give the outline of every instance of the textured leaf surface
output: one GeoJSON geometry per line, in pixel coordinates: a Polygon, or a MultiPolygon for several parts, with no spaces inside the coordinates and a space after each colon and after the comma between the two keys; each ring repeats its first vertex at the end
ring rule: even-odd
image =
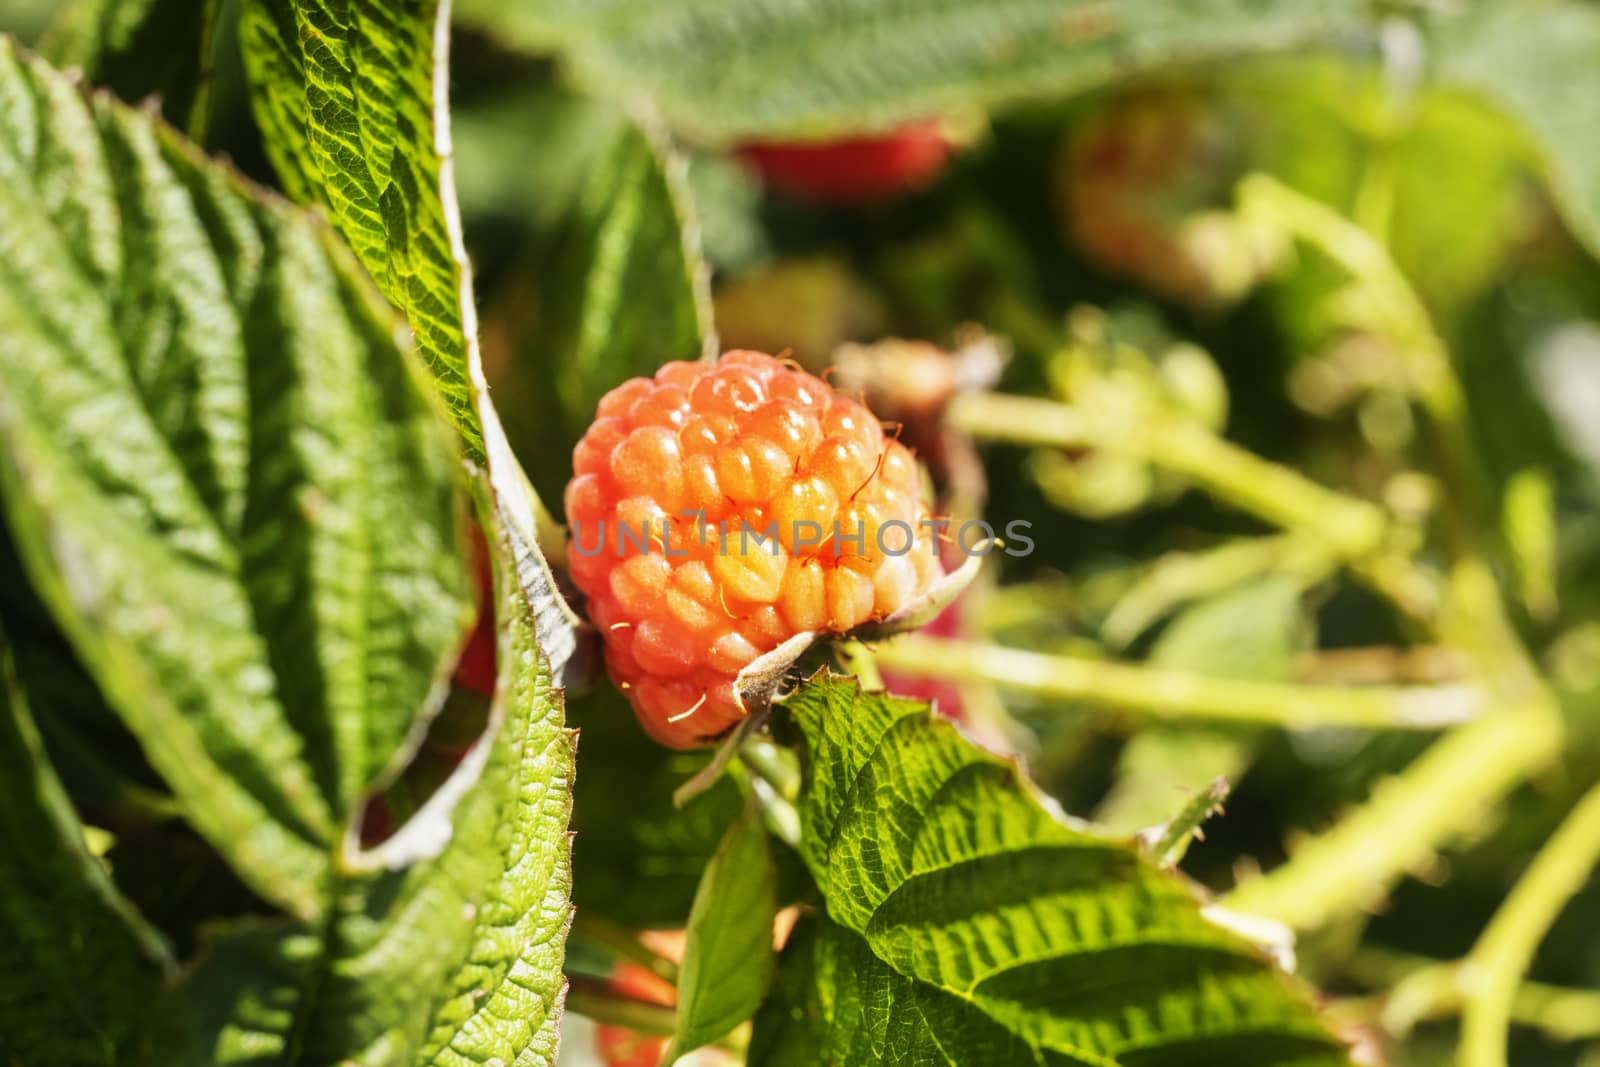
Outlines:
{"type": "Polygon", "coordinates": [[[56,20],[43,46],[44,56],[60,67],[81,69],[90,83],[110,89],[131,104],[156,95],[168,120],[197,138],[204,127],[212,77],[211,45],[222,0],[72,0],[56,20]]]}
{"type": "MultiPolygon", "coordinates": [[[[1265,681],[1286,681],[1305,632],[1299,582],[1285,578],[1269,578],[1250,583],[1184,610],[1161,635],[1149,657],[1151,664],[1225,678],[1265,681]]],[[[1130,833],[1162,823],[1183,806],[1186,798],[1207,790],[1218,777],[1233,779],[1249,765],[1259,734],[1241,730],[1148,728],[1131,739],[1120,756],[1117,782],[1095,815],[1095,821],[1114,831],[1130,833]]]]}
{"type": "Polygon", "coordinates": [[[458,534],[450,446],[355,267],[313,220],[263,198],[141,115],[101,97],[88,104],[68,81],[0,42],[0,361],[0,495],[26,570],[82,660],[198,827],[261,895],[305,917],[322,910],[332,852],[366,789],[396,760],[427,707],[470,613],[458,534]]]}
{"type": "Polygon", "coordinates": [[[453,252],[442,191],[444,149],[436,141],[434,112],[436,2],[423,0],[388,3],[372,0],[248,0],[242,5],[239,30],[255,113],[276,171],[295,200],[327,203],[334,225],[345,235],[386,296],[405,313],[447,405],[472,452],[481,448],[481,430],[468,383],[467,348],[471,337],[463,306],[463,268],[453,252]]]}
{"type": "Polygon", "coordinates": [[[332,218],[387,297],[404,312],[470,458],[486,461],[496,509],[506,520],[521,578],[538,621],[539,643],[558,680],[581,659],[576,618],[559,593],[539,545],[542,507],[506,442],[484,378],[470,273],[455,193],[448,108],[448,8],[430,0],[246,0],[241,9],[240,34],[256,116],[276,170],[294,199],[327,204],[332,218]]]}
{"type": "MultiPolygon", "coordinates": [[[[1123,844],[1069,825],[1027,790],[1014,767],[979,749],[919,704],[859,691],[853,682],[820,678],[802,687],[787,705],[805,741],[807,769],[800,805],[803,855],[825,898],[828,918],[850,936],[823,935],[824,954],[807,964],[804,948],[786,953],[784,968],[813,967],[825,1033],[813,1037],[828,1063],[868,1062],[860,1042],[923,1050],[898,1062],[1138,1064],[1342,1064],[1348,1061],[1307,1004],[1252,948],[1205,918],[1186,883],[1157,871],[1123,844]]],[[[816,1017],[803,998],[787,1014],[763,1018],[816,1017]]]]}
{"type": "Polygon", "coordinates": [[[1363,7],[1345,0],[1186,0],[1182,3],[1109,5],[1086,0],[718,0],[709,3],[660,4],[642,0],[465,0],[461,12],[491,31],[532,47],[562,50],[584,82],[608,94],[649,95],[674,127],[711,140],[777,132],[815,134],[874,128],[938,112],[1019,103],[1078,91],[1119,75],[1179,63],[1296,47],[1358,24],[1363,7]]]}
{"type": "MultiPolygon", "coordinates": [[[[373,853],[347,856],[336,910],[325,927],[311,929],[286,922],[222,931],[207,963],[186,983],[181,1002],[186,1008],[170,1056],[194,1064],[298,1063],[470,1065],[553,1064],[564,983],[562,964],[571,885],[568,837],[573,746],[545,660],[538,653],[529,606],[505,562],[496,581],[500,611],[499,686],[489,732],[419,815],[373,853]],[[405,859],[422,837],[448,832],[448,842],[434,858],[396,869],[368,868],[405,859]]],[[[502,543],[499,558],[509,560],[509,547],[502,543]]]]}
{"type": "Polygon", "coordinates": [[[1593,253],[1600,254],[1600,152],[1592,135],[1600,125],[1600,71],[1594,60],[1600,53],[1600,10],[1587,3],[1541,4],[1535,11],[1513,4],[1478,5],[1458,20],[1441,26],[1436,73],[1442,84],[1469,90],[1521,124],[1535,141],[1556,197],[1571,226],[1593,253]]]}
{"type": "Polygon", "coordinates": [[[678,983],[677,1031],[670,1046],[680,1056],[720,1038],[753,1015],[765,997],[775,964],[772,945],[773,923],[777,907],[778,874],[759,809],[752,803],[732,826],[706,868],[690,914],[684,960],[678,983]]]}
{"type": "Polygon", "coordinates": [[[140,997],[170,964],[158,942],[117,893],[100,861],[86,851],[81,824],[46,758],[44,748],[12,669],[11,654],[0,634],[0,927],[0,1045],[17,1063],[112,1066],[126,1062],[134,1029],[140,1018],[140,997]]]}

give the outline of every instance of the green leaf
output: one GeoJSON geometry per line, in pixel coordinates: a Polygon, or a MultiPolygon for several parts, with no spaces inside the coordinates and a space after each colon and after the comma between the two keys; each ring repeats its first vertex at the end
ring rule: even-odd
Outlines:
{"type": "Polygon", "coordinates": [[[475,303],[455,192],[448,104],[448,7],[426,0],[389,3],[376,0],[243,0],[239,28],[253,107],[269,155],[285,187],[296,200],[325,204],[331,217],[386,296],[404,313],[470,459],[486,462],[495,505],[513,540],[520,576],[538,621],[540,646],[558,680],[580,663],[579,622],[559,592],[539,545],[540,538],[559,536],[511,451],[487,390],[478,342],[475,303]]]}
{"type": "Polygon", "coordinates": [[[881,127],[939,112],[1010,105],[1062,96],[1132,73],[1255,52],[1295,49],[1360,25],[1364,7],[1346,0],[1331,4],[1302,0],[1203,0],[1187,4],[1106,5],[1087,0],[720,0],[712,3],[660,5],[646,0],[464,0],[461,16],[510,41],[563,53],[584,84],[624,99],[646,94],[673,126],[703,140],[727,140],[767,133],[816,135],[881,127]]]}
{"type": "Polygon", "coordinates": [[[184,984],[161,1062],[233,1065],[247,1063],[479,1065],[553,1063],[565,980],[562,971],[571,882],[568,836],[574,737],[562,724],[561,700],[536,643],[533,616],[511,570],[508,535],[497,535],[498,684],[489,731],[419,814],[375,850],[344,855],[336,909],[323,926],[283,922],[221,928],[206,962],[184,984]]]}
{"type": "Polygon", "coordinates": [[[440,392],[471,453],[482,451],[482,431],[469,384],[468,346],[475,343],[475,323],[468,323],[466,264],[455,254],[444,195],[448,130],[435,128],[435,25],[438,5],[430,0],[379,3],[374,0],[334,0],[330,2],[247,0],[241,6],[239,33],[254,110],[267,152],[286,189],[296,200],[327,203],[332,220],[390,300],[405,313],[440,392]]]}
{"type": "MultiPolygon", "coordinates": [[[[1185,609],[1162,634],[1148,657],[1152,664],[1224,678],[1264,681],[1287,681],[1295,654],[1303,647],[1308,630],[1304,616],[1301,583],[1290,577],[1270,577],[1254,581],[1185,609]]],[[[1260,732],[1222,729],[1149,727],[1133,737],[1122,752],[1113,789],[1095,813],[1095,820],[1115,832],[1130,833],[1165,822],[1191,797],[1207,792],[1217,778],[1234,778],[1249,765],[1258,744],[1260,732]]]]}
{"type": "Polygon", "coordinates": [[[15,1063],[115,1066],[126,1062],[145,991],[172,965],[165,948],[117,892],[102,864],[85,848],[83,829],[49,763],[14,673],[9,646],[0,634],[0,927],[6,931],[0,945],[0,1041],[15,1063]]]}
{"type": "Polygon", "coordinates": [[[1593,59],[1600,51],[1600,11],[1588,3],[1547,3],[1534,8],[1513,4],[1474,5],[1463,16],[1440,25],[1436,45],[1436,77],[1441,84],[1469,91],[1521,124],[1536,144],[1557,202],[1573,230],[1592,252],[1600,256],[1600,153],[1592,136],[1600,120],[1600,76],[1593,59]]]}
{"type": "MultiPolygon", "coordinates": [[[[1220,1034],[1173,1050],[1156,1045],[1118,1060],[1035,1047],[959,995],[943,992],[901,975],[874,955],[864,939],[822,917],[798,927],[785,951],[779,989],[759,1015],[749,1061],[768,1067],[850,1067],[867,1062],[892,1067],[918,1067],[929,1064],[1037,1065],[1041,1067],[1108,1067],[1111,1063],[1184,1067],[1196,1064],[1272,1064],[1276,1067],[1320,1067],[1346,1061],[1331,1056],[1325,1038],[1286,1033],[1241,1038],[1220,1034]]],[[[1126,974],[1101,974],[1062,991],[1082,999],[1084,1013],[1104,1019],[1114,1015],[1116,994],[1096,996],[1095,985],[1121,986],[1126,974]]]]}
{"type": "Polygon", "coordinates": [[[222,0],[73,0],[57,18],[41,47],[44,56],[59,67],[81,69],[90,83],[110,89],[126,102],[137,103],[151,96],[159,97],[165,118],[198,140],[205,127],[213,74],[211,48],[222,0]]]}
{"type": "MultiPolygon", "coordinates": [[[[845,944],[815,969],[816,1000],[841,1020],[811,1041],[830,1051],[849,1040],[852,1054],[828,1052],[820,1062],[864,1063],[864,1042],[886,1051],[907,1045],[921,1050],[895,1062],[1005,1063],[1307,1065],[1349,1062],[1305,1000],[1252,947],[1206,917],[1189,885],[1156,869],[1126,844],[1070,825],[1023,782],[1015,766],[975,747],[923,705],[860,691],[853,681],[817,678],[786,702],[805,743],[806,775],[800,802],[802,854],[825,899],[827,915],[868,950],[845,944]]],[[[801,953],[786,953],[784,967],[807,966],[801,953]]]]}
{"type": "Polygon", "coordinates": [[[88,103],[69,80],[0,43],[0,351],[0,500],[28,576],[111,706],[123,717],[196,826],[262,896],[306,918],[324,910],[332,855],[368,789],[402,757],[434,703],[470,612],[450,444],[357,268],[313,219],[261,195],[144,116],[101,96],[88,103]]]}
{"type": "Polygon", "coordinates": [[[678,982],[677,1029],[666,1062],[721,1038],[754,1014],[765,996],[775,967],[772,939],[777,904],[778,874],[759,808],[751,801],[742,816],[733,824],[705,870],[690,914],[684,960],[678,982]]]}
{"type": "MultiPolygon", "coordinates": [[[[684,185],[684,160],[633,124],[620,122],[604,154],[585,175],[585,185],[547,268],[539,272],[546,285],[537,295],[539,310],[496,385],[509,434],[529,445],[522,454],[554,457],[553,470],[536,470],[543,486],[557,493],[571,476],[570,451],[590,424],[601,396],[630,377],[651,375],[667,360],[700,358],[712,329],[707,287],[708,275],[694,238],[696,230],[684,185]]],[[[506,300],[525,304],[528,294],[514,290],[506,300]]]]}

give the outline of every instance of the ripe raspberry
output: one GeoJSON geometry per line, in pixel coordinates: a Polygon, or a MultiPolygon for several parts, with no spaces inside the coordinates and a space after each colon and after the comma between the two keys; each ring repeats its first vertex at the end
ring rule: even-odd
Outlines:
{"type": "Polygon", "coordinates": [[[924,120],[884,134],[858,136],[820,142],[751,142],[742,148],[740,153],[756,167],[768,185],[792,196],[837,203],[859,203],[889,198],[926,187],[941,173],[952,149],[936,122],[924,120]]]}
{"type": "Polygon", "coordinates": [[[575,477],[565,492],[566,514],[574,536],[570,561],[573,582],[589,597],[589,616],[605,640],[608,669],[648,732],[663,744],[684,748],[711,742],[745,716],[734,689],[738,673],[755,659],[800,633],[845,632],[895,613],[923,597],[941,574],[915,461],[866,408],[799,369],[759,352],[733,351],[714,364],[671,362],[650,378],[627,381],[601,400],[596,420],[574,451],[575,477]]]}

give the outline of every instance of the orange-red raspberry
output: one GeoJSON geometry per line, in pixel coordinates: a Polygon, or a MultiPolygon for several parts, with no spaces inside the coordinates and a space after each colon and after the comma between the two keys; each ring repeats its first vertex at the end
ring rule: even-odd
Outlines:
{"type": "Polygon", "coordinates": [[[930,185],[943,171],[954,148],[936,121],[921,120],[890,131],[817,142],[783,141],[750,142],[743,146],[740,153],[755,166],[769,186],[799,198],[842,204],[869,203],[916,191],[930,185]]]}
{"type": "Polygon", "coordinates": [[[732,351],[712,363],[670,362],[651,379],[631,379],[602,398],[595,422],[574,450],[574,476],[564,498],[573,540],[570,562],[573,580],[587,596],[590,618],[605,640],[607,669],[652,737],[675,748],[703,745],[724,734],[746,714],[735,694],[735,677],[753,660],[802,632],[843,633],[890,615],[923,596],[941,574],[915,459],[863,405],[794,366],[757,351],[732,351]]]}

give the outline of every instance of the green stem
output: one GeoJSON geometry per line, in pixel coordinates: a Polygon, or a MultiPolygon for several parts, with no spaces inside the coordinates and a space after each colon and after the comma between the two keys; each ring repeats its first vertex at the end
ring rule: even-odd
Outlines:
{"type": "Polygon", "coordinates": [[[845,673],[853,675],[859,680],[862,687],[868,690],[882,690],[884,684],[878,670],[871,650],[858,641],[849,641],[836,646],[845,673]]]}
{"type": "MultiPolygon", "coordinates": [[[[1403,1038],[1418,1024],[1459,1014],[1465,1001],[1464,978],[1472,972],[1466,961],[1442,961],[1380,949],[1364,949],[1357,952],[1341,971],[1345,976],[1372,988],[1386,988],[1390,991],[1373,998],[1375,1008],[1366,1016],[1379,1018],[1386,1032],[1403,1038]]],[[[1511,1022],[1538,1030],[1556,1041],[1576,1041],[1600,1038],[1600,990],[1575,989],[1526,980],[1517,986],[1510,1008],[1511,1022]]]]}
{"type": "Polygon", "coordinates": [[[1227,502],[1271,524],[1305,533],[1328,545],[1342,558],[1356,558],[1377,551],[1388,529],[1384,512],[1371,503],[1332,491],[1285,467],[1263,459],[1196,424],[1169,418],[1152,418],[1135,428],[1103,422],[1069,406],[1047,400],[994,394],[973,394],[956,399],[949,411],[951,424],[976,438],[1020,444],[1066,448],[1094,448],[1139,458],[1181,475],[1227,502]]]}
{"type": "Polygon", "coordinates": [[[1538,768],[1559,755],[1564,730],[1559,710],[1540,700],[1487,716],[1444,735],[1400,775],[1378,785],[1366,803],[1325,833],[1301,845],[1286,864],[1264,876],[1241,884],[1225,901],[1230,909],[1277,919],[1299,930],[1314,929],[1351,908],[1377,905],[1395,878],[1428,860],[1440,845],[1479,826],[1492,808],[1538,768]]]}
{"type": "Polygon", "coordinates": [[[740,749],[738,765],[746,771],[769,832],[792,847],[798,849],[802,830],[796,800],[800,791],[800,772],[798,766],[784,759],[786,751],[769,742],[753,741],[740,749]]]}
{"type": "Polygon", "coordinates": [[[1490,922],[1467,959],[1464,983],[1462,1067],[1506,1067],[1505,1048],[1516,992],[1538,946],[1571,897],[1581,890],[1600,858],[1600,785],[1588,792],[1534,860],[1490,922]]]}
{"type": "Polygon", "coordinates": [[[654,975],[673,985],[677,985],[679,969],[676,963],[657,953],[641,942],[634,932],[611,920],[580,911],[575,915],[570,934],[575,939],[590,942],[605,949],[620,958],[641,966],[654,975]]]}
{"type": "Polygon", "coordinates": [[[880,667],[955,681],[982,681],[1004,688],[1143,714],[1158,720],[1193,723],[1202,721],[1278,726],[1292,729],[1334,726],[1375,729],[1427,729],[1467,719],[1481,711],[1481,692],[1472,686],[1408,687],[1344,687],[1310,686],[1217,678],[1193,673],[1028,652],[998,646],[932,638],[911,634],[882,645],[876,653],[880,667]]]}
{"type": "Polygon", "coordinates": [[[1057,448],[1094,448],[1144,460],[1182,476],[1231,505],[1325,548],[1408,614],[1430,625],[1438,605],[1437,584],[1407,557],[1386,549],[1391,527],[1385,512],[1374,504],[1326,488],[1285,467],[1263,459],[1196,424],[1163,417],[1141,422],[1134,432],[1123,423],[1094,419],[1078,409],[1047,400],[992,394],[973,394],[957,398],[947,414],[951,424],[978,439],[1057,448]]]}

